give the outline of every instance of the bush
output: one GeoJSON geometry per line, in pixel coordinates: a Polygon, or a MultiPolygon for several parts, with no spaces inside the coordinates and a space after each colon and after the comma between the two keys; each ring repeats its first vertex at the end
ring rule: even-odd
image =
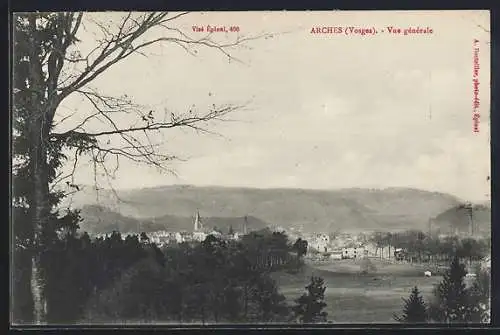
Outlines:
{"type": "Polygon", "coordinates": [[[403,312],[401,316],[395,316],[396,320],[402,323],[424,323],[428,321],[427,307],[416,285],[412,290],[409,299],[403,299],[404,303],[403,312]]]}
{"type": "Polygon", "coordinates": [[[312,276],[310,284],[306,288],[307,292],[296,300],[296,304],[293,308],[296,319],[303,323],[326,323],[327,319],[327,312],[322,310],[328,305],[324,301],[324,294],[326,290],[326,287],[322,278],[312,276]]]}

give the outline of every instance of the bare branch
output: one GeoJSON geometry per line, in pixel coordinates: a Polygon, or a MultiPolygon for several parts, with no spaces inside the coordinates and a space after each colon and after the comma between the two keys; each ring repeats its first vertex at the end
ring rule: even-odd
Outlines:
{"type": "MultiPolygon", "coordinates": [[[[37,111],[33,116],[42,118],[52,128],[44,136],[42,143],[49,143],[54,151],[60,148],[73,150],[74,158],[70,173],[58,173],[50,184],[51,191],[62,182],[67,181],[69,186],[74,185],[75,171],[83,155],[90,155],[93,163],[95,188],[99,190],[97,175],[100,170],[109,182],[114,178],[121,158],[157,168],[175,174],[169,167],[171,160],[183,160],[176,156],[165,153],[162,147],[164,143],[153,136],[153,132],[163,136],[167,131],[174,128],[192,130],[199,133],[219,135],[208,129],[211,121],[229,121],[226,116],[244,107],[237,105],[216,106],[200,113],[190,111],[178,114],[171,113],[162,120],[149,108],[136,104],[126,96],[122,97],[108,96],[89,88],[91,82],[114,65],[135,53],[146,56],[146,48],[156,45],[170,44],[180,46],[190,55],[196,55],[198,47],[213,49],[232,60],[240,61],[230,53],[232,48],[265,36],[243,37],[237,35],[235,40],[222,43],[212,40],[212,34],[195,38],[173,26],[172,22],[188,14],[187,12],[174,14],[164,13],[125,14],[116,24],[94,20],[90,14],[64,12],[51,15],[47,22],[40,18],[30,18],[28,33],[30,48],[30,83],[20,88],[25,93],[30,93],[39,100],[32,109],[37,111]],[[54,124],[55,113],[64,99],[72,93],[80,94],[91,108],[87,114],[68,130],[54,131],[52,127],[71,119],[75,113],[71,112],[54,124]],[[80,29],[86,30],[87,23],[95,24],[94,34],[98,35],[85,55],[81,55],[77,37],[80,29]],[[49,32],[42,40],[33,36],[39,36],[37,29],[45,29],[49,32]],[[132,119],[126,124],[121,123],[123,114],[132,119]],[[95,121],[101,122],[92,132],[90,125],[95,121]],[[158,35],[148,34],[156,29],[166,34],[158,35]],[[116,166],[109,168],[112,161],[116,161],[116,166]]],[[[61,160],[69,159],[62,155],[61,160]]]]}
{"type": "MultiPolygon", "coordinates": [[[[147,131],[168,129],[180,127],[186,127],[205,133],[211,133],[197,124],[214,120],[222,120],[222,117],[241,108],[243,106],[226,106],[221,109],[210,111],[204,115],[196,116],[188,116],[181,118],[175,118],[169,122],[155,122],[139,127],[133,127],[121,129],[116,129],[98,132],[87,132],[83,133],[74,131],[78,134],[84,134],[93,137],[97,137],[107,135],[111,135],[131,133],[142,131],[147,131]]],[[[61,134],[54,134],[54,136],[63,136],[68,134],[70,132],[66,132],[61,134]]]]}
{"type": "Polygon", "coordinates": [[[102,25],[94,21],[106,35],[111,37],[101,50],[101,52],[97,57],[80,75],[73,83],[61,90],[61,97],[65,97],[74,91],[84,86],[114,64],[130,55],[129,49],[132,42],[136,40],[145,33],[152,28],[168,14],[165,13],[151,13],[146,16],[142,22],[137,22],[136,28],[130,32],[125,33],[124,28],[132,15],[127,15],[119,29],[118,33],[114,35],[102,25]],[[116,53],[114,57],[111,56],[116,53]]]}
{"type": "Polygon", "coordinates": [[[229,53],[228,49],[260,38],[272,36],[272,34],[250,37],[243,37],[238,36],[234,42],[228,43],[218,43],[211,40],[210,35],[197,39],[192,38],[178,29],[173,27],[169,27],[165,24],[189,13],[185,12],[167,18],[167,13],[151,13],[143,16],[138,19],[134,19],[130,13],[123,19],[116,33],[112,33],[108,28],[98,22],[93,21],[101,30],[105,37],[86,57],[79,57],[75,58],[75,62],[87,62],[87,66],[73,82],[60,90],[62,98],[83,87],[95,79],[110,67],[134,53],[145,55],[141,50],[148,46],[164,42],[170,42],[180,46],[191,55],[196,54],[187,47],[195,45],[215,49],[220,52],[231,60],[242,62],[229,53]],[[150,39],[139,43],[134,47],[133,42],[138,42],[141,37],[147,32],[157,27],[163,28],[167,31],[174,31],[178,33],[180,37],[162,37],[150,39]],[[100,50],[99,55],[91,62],[89,62],[92,54],[100,50]],[[127,25],[133,21],[133,25],[127,29],[127,25]]]}

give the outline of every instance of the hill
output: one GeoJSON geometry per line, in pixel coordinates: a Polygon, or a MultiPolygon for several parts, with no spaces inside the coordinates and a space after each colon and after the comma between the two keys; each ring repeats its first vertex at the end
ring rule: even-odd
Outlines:
{"type": "Polygon", "coordinates": [[[125,216],[98,205],[84,205],[81,209],[81,215],[83,220],[80,224],[81,229],[91,233],[109,233],[113,231],[128,232],[135,232],[142,231],[147,223],[145,223],[141,220],[134,218],[125,216]]]}
{"type": "MultiPolygon", "coordinates": [[[[81,210],[81,214],[84,220],[80,224],[82,230],[92,233],[109,233],[113,231],[128,232],[150,232],[162,230],[175,231],[193,231],[193,218],[167,215],[161,217],[145,219],[141,219],[124,216],[107,208],[96,205],[84,205],[81,210]]],[[[243,227],[244,217],[212,217],[203,219],[204,226],[210,229],[216,228],[224,232],[228,232],[231,226],[235,232],[243,232],[243,227]]],[[[248,231],[259,230],[271,225],[253,216],[248,216],[246,219],[248,231]]]]}
{"type": "Polygon", "coordinates": [[[217,218],[222,222],[226,218],[241,218],[247,215],[269,224],[301,229],[305,232],[326,232],[339,230],[357,232],[361,231],[418,229],[427,230],[429,220],[458,205],[461,201],[452,195],[407,188],[369,189],[315,190],[295,189],[269,189],[202,187],[176,185],[117,191],[116,195],[109,190],[100,190],[97,198],[91,187],[86,187],[71,198],[73,207],[80,208],[86,205],[97,205],[108,208],[122,216],[144,221],[158,222],[151,218],[161,218],[162,222],[169,221],[172,226],[180,225],[184,227],[188,223],[176,223],[176,220],[189,220],[198,209],[203,218],[217,218]]]}
{"type": "MultiPolygon", "coordinates": [[[[468,211],[460,206],[455,206],[438,215],[433,220],[433,225],[435,228],[447,233],[451,231],[466,233],[470,231],[470,220],[468,211]]],[[[476,205],[472,207],[472,221],[474,225],[475,234],[483,235],[487,235],[491,233],[491,207],[484,205],[476,205]]]]}

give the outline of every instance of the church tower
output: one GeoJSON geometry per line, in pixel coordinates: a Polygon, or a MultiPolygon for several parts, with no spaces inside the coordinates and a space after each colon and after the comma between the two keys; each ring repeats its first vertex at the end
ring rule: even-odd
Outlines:
{"type": "Polygon", "coordinates": [[[194,231],[196,232],[202,229],[202,226],[199,211],[197,211],[194,220],[194,231]]]}
{"type": "Polygon", "coordinates": [[[247,233],[248,218],[245,214],[243,225],[243,234],[246,235],[247,233]]]}

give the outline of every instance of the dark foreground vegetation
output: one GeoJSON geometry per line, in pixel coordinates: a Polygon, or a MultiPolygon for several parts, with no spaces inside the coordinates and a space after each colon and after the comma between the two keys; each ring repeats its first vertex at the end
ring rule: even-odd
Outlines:
{"type": "MultiPolygon", "coordinates": [[[[286,234],[263,230],[245,235],[239,241],[227,240],[209,235],[205,241],[170,245],[162,249],[150,242],[146,234],[130,235],[123,239],[119,232],[115,232],[104,238],[91,239],[86,233],[79,236],[69,233],[57,239],[42,255],[43,280],[47,322],[51,324],[102,323],[266,323],[327,323],[325,295],[326,286],[322,278],[312,276],[310,284],[304,283],[305,293],[290,304],[280,292],[276,283],[269,275],[275,271],[285,271],[292,274],[300,270],[304,251],[300,243],[289,244],[286,234]]],[[[476,323],[489,321],[489,273],[480,270],[471,287],[465,287],[465,267],[456,256],[440,284],[436,287],[433,301],[425,302],[416,286],[403,306],[403,311],[395,316],[396,320],[406,323],[432,322],[445,323],[476,323]]],[[[17,304],[22,303],[22,296],[16,296],[17,304]]],[[[22,256],[22,249],[16,253],[22,256]]],[[[18,280],[16,285],[24,285],[18,280]]],[[[24,269],[17,269],[19,274],[24,269]]]]}
{"type": "Polygon", "coordinates": [[[150,243],[146,234],[128,236],[124,239],[116,232],[106,237],[92,240],[86,233],[79,237],[69,234],[53,243],[41,256],[44,281],[47,323],[146,322],[181,322],[185,323],[242,322],[288,322],[310,312],[304,307],[302,312],[293,313],[292,307],[285,304],[285,298],[269,275],[273,271],[297,271],[301,265],[300,252],[289,243],[285,234],[265,230],[245,235],[240,241],[224,240],[210,235],[202,243],[185,243],[172,245],[161,251],[154,243],[150,243]]]}
{"type": "Polygon", "coordinates": [[[470,285],[466,285],[466,273],[465,266],[461,264],[459,258],[455,257],[452,261],[449,268],[444,275],[443,279],[434,289],[434,297],[426,304],[420,293],[418,287],[414,287],[409,298],[404,300],[403,312],[399,315],[395,315],[396,320],[403,323],[486,323],[490,322],[490,284],[491,276],[489,270],[477,269],[475,277],[470,285]]]}

